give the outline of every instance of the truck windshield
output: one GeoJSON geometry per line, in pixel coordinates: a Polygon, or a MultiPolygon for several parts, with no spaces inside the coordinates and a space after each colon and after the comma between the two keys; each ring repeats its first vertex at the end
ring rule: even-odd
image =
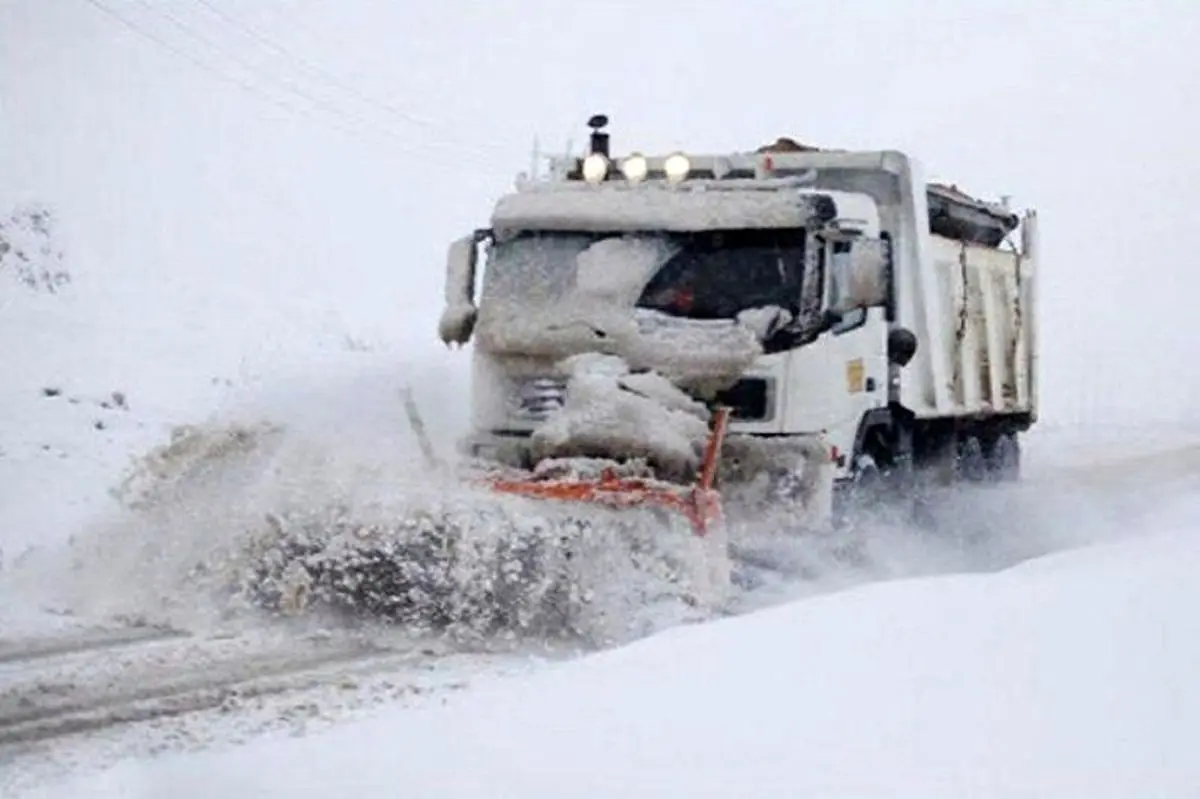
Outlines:
{"type": "Polygon", "coordinates": [[[493,246],[485,274],[482,300],[518,297],[523,305],[551,305],[572,292],[590,287],[626,296],[630,305],[694,319],[732,319],[746,309],[775,305],[796,313],[799,309],[805,258],[804,230],[756,229],[673,234],[528,233],[493,246]]]}
{"type": "Polygon", "coordinates": [[[774,305],[799,314],[805,258],[805,236],[803,230],[754,229],[730,231],[713,231],[672,237],[679,248],[660,268],[646,286],[637,306],[695,319],[729,319],[748,309],[774,305]]]}
{"type": "Polygon", "coordinates": [[[599,237],[582,234],[556,233],[525,233],[513,239],[495,243],[490,250],[482,286],[481,313],[492,303],[515,304],[521,306],[553,304],[570,292],[575,280],[576,259],[599,237]]]}

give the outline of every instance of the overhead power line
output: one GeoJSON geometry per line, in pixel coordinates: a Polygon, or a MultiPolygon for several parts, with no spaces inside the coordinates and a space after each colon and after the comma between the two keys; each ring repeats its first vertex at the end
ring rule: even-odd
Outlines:
{"type": "MultiPolygon", "coordinates": [[[[309,91],[301,83],[263,71],[253,60],[248,60],[234,50],[211,37],[198,32],[176,16],[143,0],[132,0],[194,41],[216,53],[219,57],[235,64],[248,76],[264,79],[285,97],[279,97],[242,76],[218,69],[211,63],[178,46],[103,0],[84,0],[89,4],[126,28],[192,65],[207,74],[239,88],[274,106],[290,112],[304,114],[322,121],[341,132],[356,138],[375,133],[400,143],[406,152],[415,152],[426,148],[450,149],[485,154],[479,142],[464,146],[445,141],[425,141],[418,144],[400,137],[395,130],[375,123],[369,118],[347,114],[344,109],[309,91]],[[316,113],[315,108],[325,112],[324,116],[316,113]]],[[[302,64],[309,64],[259,33],[260,42],[302,64]]],[[[249,29],[211,3],[201,0],[203,5],[231,24],[249,29]]],[[[391,113],[413,124],[435,125],[433,121],[423,120],[395,108],[391,113]]],[[[327,77],[325,81],[349,93],[368,96],[334,76],[332,81],[327,77]]],[[[328,72],[311,65],[310,71],[328,72]]]]}
{"type": "Polygon", "coordinates": [[[153,32],[138,25],[131,19],[109,7],[99,0],[83,0],[136,34],[152,42],[175,55],[187,61],[200,70],[221,80],[255,95],[276,106],[291,111],[304,111],[260,90],[254,85],[216,69],[206,62],[176,47],[153,32]]]}
{"type": "Polygon", "coordinates": [[[336,74],[305,58],[294,53],[256,28],[222,9],[210,0],[194,0],[212,14],[268,50],[286,59],[302,70],[316,77],[328,85],[341,90],[354,97],[361,102],[379,109],[405,122],[427,128],[442,127],[435,121],[427,118],[419,117],[394,105],[368,95],[352,84],[343,80],[336,74]]]}
{"type": "MultiPolygon", "coordinates": [[[[243,58],[239,54],[195,30],[175,16],[161,7],[153,5],[147,0],[132,0],[149,12],[158,16],[188,37],[237,64],[249,73],[258,76],[266,76],[269,81],[273,76],[274,81],[287,92],[335,116],[360,124],[362,120],[346,114],[338,107],[308,92],[301,86],[285,78],[276,77],[262,72],[256,64],[243,58]]],[[[380,129],[388,135],[394,135],[390,130],[380,129]]]]}

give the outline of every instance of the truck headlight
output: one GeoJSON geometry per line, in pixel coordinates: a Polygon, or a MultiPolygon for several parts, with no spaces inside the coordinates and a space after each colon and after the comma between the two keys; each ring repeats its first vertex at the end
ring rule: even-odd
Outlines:
{"type": "Polygon", "coordinates": [[[621,164],[620,168],[622,173],[627,180],[632,183],[637,183],[645,179],[648,174],[648,163],[645,157],[639,154],[634,154],[624,159],[621,164]]]}
{"type": "Polygon", "coordinates": [[[667,180],[672,183],[678,183],[685,179],[690,172],[690,162],[686,155],[679,153],[675,153],[666,158],[663,165],[664,172],[667,180]]]}
{"type": "Polygon", "coordinates": [[[607,176],[609,169],[609,163],[607,158],[599,153],[592,153],[585,158],[582,164],[582,175],[585,181],[591,184],[596,184],[602,182],[607,176]]]}

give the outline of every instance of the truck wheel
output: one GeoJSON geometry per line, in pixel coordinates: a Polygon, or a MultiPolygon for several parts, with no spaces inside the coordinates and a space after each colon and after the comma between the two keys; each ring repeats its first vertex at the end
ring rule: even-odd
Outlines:
{"type": "Polygon", "coordinates": [[[853,479],[854,489],[857,494],[873,500],[880,494],[883,483],[883,476],[874,458],[869,455],[861,455],[856,459],[853,479]]]}
{"type": "Polygon", "coordinates": [[[978,437],[970,435],[964,437],[960,440],[958,452],[958,479],[970,482],[980,482],[986,479],[988,472],[988,461],[982,443],[978,437]]]}
{"type": "Polygon", "coordinates": [[[1005,433],[998,436],[992,444],[987,454],[987,462],[989,477],[995,482],[1007,482],[1017,480],[1020,474],[1020,449],[1018,440],[1015,434],[1005,433]]]}
{"type": "Polygon", "coordinates": [[[868,455],[860,455],[855,459],[851,477],[835,494],[835,528],[842,529],[848,527],[868,513],[874,511],[882,496],[883,476],[874,459],[868,455]]]}

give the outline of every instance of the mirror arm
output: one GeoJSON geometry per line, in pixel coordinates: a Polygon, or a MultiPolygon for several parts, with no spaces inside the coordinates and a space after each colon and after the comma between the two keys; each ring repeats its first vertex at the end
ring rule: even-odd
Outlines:
{"type": "Polygon", "coordinates": [[[821,326],[821,332],[825,332],[831,329],[841,323],[845,317],[845,312],[829,308],[824,311],[822,315],[821,326]]]}

